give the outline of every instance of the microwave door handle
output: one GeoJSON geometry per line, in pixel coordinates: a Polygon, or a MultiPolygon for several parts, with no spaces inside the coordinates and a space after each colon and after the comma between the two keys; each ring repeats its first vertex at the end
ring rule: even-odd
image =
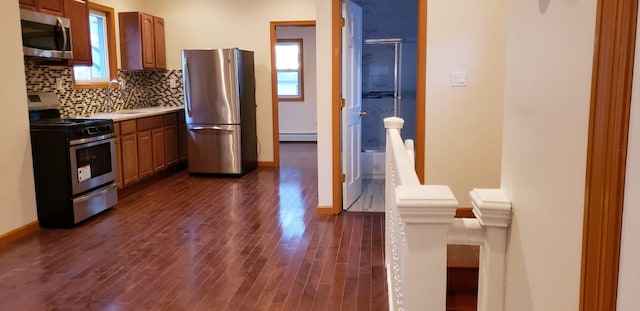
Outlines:
{"type": "Polygon", "coordinates": [[[63,58],[67,48],[67,40],[68,40],[66,31],[61,19],[58,16],[57,18],[57,22],[63,35],[63,42],[62,53],[61,57],[63,58]]]}
{"type": "Polygon", "coordinates": [[[192,116],[191,103],[191,96],[190,73],[188,64],[188,60],[185,56],[184,63],[184,68],[185,84],[184,89],[186,105],[188,116],[190,117],[192,116]]]}

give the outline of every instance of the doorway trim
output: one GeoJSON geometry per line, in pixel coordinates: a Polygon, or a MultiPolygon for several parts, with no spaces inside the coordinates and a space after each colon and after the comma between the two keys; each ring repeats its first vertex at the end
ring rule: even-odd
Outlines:
{"type": "Polygon", "coordinates": [[[597,6],[590,112],[587,158],[583,231],[580,297],[580,311],[608,310],[615,310],[617,305],[617,295],[626,167],[627,151],[635,50],[638,6],[638,0],[599,0],[597,6]]]}
{"type": "MultiPolygon", "coordinates": [[[[341,29],[341,0],[332,0],[332,123],[332,190],[333,196],[331,209],[323,213],[338,214],[342,211],[341,144],[340,126],[341,118],[341,29]]],[[[424,183],[425,153],[425,121],[426,93],[425,89],[426,83],[426,46],[427,36],[426,32],[427,0],[418,0],[417,6],[418,10],[417,50],[416,103],[415,169],[421,183],[424,183]]]]}
{"type": "Polygon", "coordinates": [[[270,49],[271,53],[270,57],[271,73],[272,112],[273,144],[273,161],[269,166],[266,162],[263,166],[280,167],[279,133],[279,103],[277,91],[277,70],[275,70],[275,48],[277,40],[277,27],[316,27],[316,20],[298,20],[296,21],[270,21],[270,49]]]}

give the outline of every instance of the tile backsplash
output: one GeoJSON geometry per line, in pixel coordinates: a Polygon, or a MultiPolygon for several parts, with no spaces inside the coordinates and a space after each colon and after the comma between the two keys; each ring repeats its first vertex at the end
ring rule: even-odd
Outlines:
{"type": "MultiPolygon", "coordinates": [[[[154,106],[179,106],[183,104],[182,71],[178,70],[131,71],[119,70],[119,79],[125,82],[125,89],[124,96],[120,89],[112,90],[111,98],[114,110],[138,108],[154,106]],[[170,88],[170,79],[175,79],[176,88],[170,88]]],[[[107,89],[74,89],[72,79],[72,68],[61,66],[44,66],[25,61],[25,69],[27,92],[42,91],[56,93],[61,103],[60,113],[65,117],[80,115],[88,115],[93,113],[105,111],[105,101],[107,93],[107,89]],[[56,89],[56,78],[62,79],[62,89],[56,89]]]]}

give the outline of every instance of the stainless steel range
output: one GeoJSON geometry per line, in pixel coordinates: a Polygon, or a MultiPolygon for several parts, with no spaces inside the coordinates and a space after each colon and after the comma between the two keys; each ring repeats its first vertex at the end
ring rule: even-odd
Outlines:
{"type": "Polygon", "coordinates": [[[41,227],[70,227],[117,204],[117,192],[115,182],[116,170],[113,123],[110,119],[69,119],[60,117],[58,99],[54,93],[29,93],[30,127],[38,218],[41,227]]]}

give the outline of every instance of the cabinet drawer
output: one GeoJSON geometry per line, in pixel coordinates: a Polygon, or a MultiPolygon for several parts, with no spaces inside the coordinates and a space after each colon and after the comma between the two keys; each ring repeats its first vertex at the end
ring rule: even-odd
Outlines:
{"type": "Polygon", "coordinates": [[[136,121],[134,120],[130,120],[128,121],[124,121],[120,122],[120,134],[124,135],[134,133],[136,132],[136,121]]]}
{"type": "Polygon", "coordinates": [[[176,124],[177,122],[177,117],[176,113],[170,113],[164,115],[164,125],[169,125],[176,124]]]}
{"type": "Polygon", "coordinates": [[[148,117],[137,119],[137,129],[138,131],[142,131],[157,128],[159,128],[163,126],[163,120],[162,116],[151,116],[153,117],[148,117]]]}

